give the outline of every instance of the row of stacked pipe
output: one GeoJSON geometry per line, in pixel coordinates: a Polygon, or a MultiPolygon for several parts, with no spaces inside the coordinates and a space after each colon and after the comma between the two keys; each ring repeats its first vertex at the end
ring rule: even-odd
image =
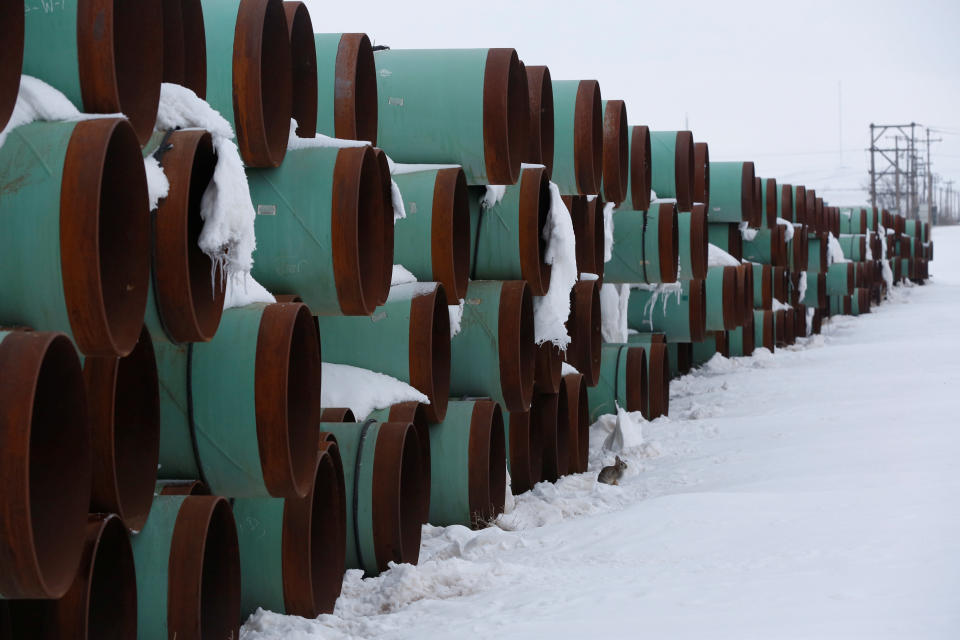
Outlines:
{"type": "Polygon", "coordinates": [[[86,112],[126,115],[67,122],[35,122],[12,129],[0,150],[0,469],[0,638],[236,638],[241,619],[259,607],[310,617],[332,610],[346,567],[375,574],[394,562],[417,562],[422,524],[483,526],[503,511],[508,469],[513,493],[587,469],[589,424],[619,406],[652,419],[668,414],[670,379],[715,354],[741,355],[789,344],[830,315],[865,312],[883,297],[882,255],[889,256],[894,276],[923,282],[932,253],[929,227],[875,210],[831,208],[811,189],[756,178],[751,162],[709,162],[707,145],[686,131],[660,132],[629,125],[623,100],[602,100],[596,80],[552,80],[546,66],[525,66],[513,49],[374,51],[364,34],[316,34],[303,3],[274,0],[156,0],[25,4],[20,0],[0,0],[0,130],[8,123],[23,74],[40,78],[86,112]],[[279,301],[223,310],[226,273],[199,248],[202,201],[219,161],[209,131],[155,131],[162,82],[184,85],[234,125],[256,215],[255,276],[279,301]],[[569,347],[535,341],[534,301],[551,287],[546,236],[554,182],[574,223],[578,280],[570,291],[569,347]],[[430,400],[395,404],[357,422],[349,409],[320,406],[322,361],[363,367],[406,381],[430,400]],[[600,294],[603,283],[630,286],[627,342],[602,343],[600,294]],[[156,157],[170,182],[169,194],[150,212],[142,158],[156,157]],[[300,135],[371,141],[372,146],[287,148],[291,116],[300,135]],[[388,155],[397,163],[423,165],[393,172],[409,216],[394,223],[388,155]],[[604,205],[615,203],[612,256],[605,262],[604,205]],[[835,235],[852,261],[827,265],[828,233],[835,235]],[[710,266],[708,242],[727,250],[739,266],[710,266]],[[420,282],[391,287],[392,264],[403,264],[420,282]],[[508,185],[499,203],[480,206],[488,185],[508,185]],[[451,337],[449,307],[463,300],[461,328],[451,337]]]}

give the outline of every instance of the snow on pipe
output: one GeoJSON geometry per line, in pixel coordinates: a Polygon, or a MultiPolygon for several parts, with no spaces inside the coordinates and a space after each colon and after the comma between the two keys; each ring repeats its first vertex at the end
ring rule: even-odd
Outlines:
{"type": "Polygon", "coordinates": [[[131,541],[136,572],[137,638],[141,640],[166,640],[170,638],[225,638],[238,636],[241,610],[241,572],[237,533],[234,517],[228,499],[217,496],[183,495],[158,495],[154,499],[150,515],[141,531],[131,541]]]}
{"type": "Polygon", "coordinates": [[[208,68],[206,101],[230,122],[237,134],[237,145],[247,167],[277,167],[284,159],[289,137],[293,90],[291,42],[285,11],[282,0],[203,0],[201,4],[206,30],[208,68]]]}
{"type": "Polygon", "coordinates": [[[730,357],[748,357],[752,355],[756,345],[756,337],[753,311],[751,308],[749,319],[740,326],[733,330],[728,332],[728,341],[730,357]]]}
{"type": "Polygon", "coordinates": [[[155,486],[159,453],[160,413],[157,365],[150,333],[145,327],[134,350],[126,358],[90,357],[85,360],[83,369],[91,434],[92,455],[97,464],[93,466],[90,512],[117,513],[130,530],[141,529],[149,513],[155,486]]]}
{"type": "Polygon", "coordinates": [[[0,317],[4,322],[67,333],[73,338],[80,352],[88,356],[122,356],[130,353],[138,340],[143,322],[149,279],[149,215],[147,209],[147,186],[139,144],[129,121],[104,117],[77,122],[37,123],[15,128],[0,151],[0,171],[4,186],[18,184],[17,190],[6,190],[0,208],[0,222],[5,226],[0,238],[0,317]]]}
{"type": "Polygon", "coordinates": [[[554,156],[554,115],[553,88],[549,68],[545,66],[526,66],[525,71],[528,85],[530,120],[528,151],[525,156],[527,163],[544,165],[548,178],[552,175],[552,171],[554,156]]]}
{"type": "Polygon", "coordinates": [[[390,562],[415,564],[419,557],[422,516],[430,487],[425,484],[417,432],[413,424],[401,422],[379,422],[368,420],[362,424],[348,423],[320,423],[320,429],[336,438],[343,466],[346,512],[346,567],[363,569],[368,575],[375,575],[387,569],[390,562]]]}
{"type": "Polygon", "coordinates": [[[826,275],[826,290],[828,295],[852,295],[855,285],[855,268],[854,263],[850,262],[833,263],[828,269],[826,275]]]}
{"type": "Polygon", "coordinates": [[[640,333],[630,335],[628,343],[643,346],[646,352],[647,368],[647,375],[646,408],[642,409],[644,417],[650,420],[669,415],[669,384],[671,377],[669,354],[666,344],[666,336],[661,333],[640,333]]]}
{"type": "Polygon", "coordinates": [[[398,174],[393,177],[403,195],[407,217],[396,222],[393,228],[394,238],[394,262],[401,264],[420,281],[442,283],[451,301],[455,302],[465,297],[470,267],[471,243],[470,197],[463,170],[457,167],[398,174]]]}
{"type": "Polygon", "coordinates": [[[678,271],[679,239],[677,205],[673,202],[652,203],[650,211],[642,212],[619,210],[615,216],[613,252],[611,260],[605,265],[604,280],[610,283],[672,283],[677,281],[678,271]]]}
{"type": "Polygon", "coordinates": [[[599,83],[594,80],[558,80],[552,82],[554,109],[554,162],[551,180],[558,185],[561,195],[582,195],[599,194],[601,190],[604,135],[603,111],[599,83]]]}
{"type": "Polygon", "coordinates": [[[321,365],[319,339],[308,307],[297,303],[254,304],[226,311],[213,340],[186,347],[156,342],[161,390],[160,478],[202,479],[215,494],[237,497],[303,497],[309,489],[313,477],[319,415],[321,365]]]}
{"type": "Polygon", "coordinates": [[[506,491],[507,453],[503,416],[499,405],[490,399],[451,401],[446,419],[439,424],[432,425],[429,431],[430,447],[439,453],[431,459],[429,523],[439,526],[458,524],[480,529],[503,512],[506,491]]]}
{"type": "Polygon", "coordinates": [[[742,243],[743,259],[764,264],[784,267],[788,265],[785,235],[785,229],[783,225],[776,224],[771,227],[756,229],[756,233],[752,240],[744,239],[742,243]]]}
{"type": "Polygon", "coordinates": [[[713,244],[722,249],[739,261],[743,259],[743,235],[737,223],[721,223],[711,222],[710,214],[708,214],[708,240],[709,244],[713,244]]]}
{"type": "Polygon", "coordinates": [[[89,514],[85,528],[85,540],[79,568],[71,586],[62,598],[51,600],[25,600],[13,601],[9,604],[13,638],[69,638],[75,640],[121,640],[137,637],[137,587],[131,543],[123,523],[118,516],[111,514],[89,514]]]}
{"type": "Polygon", "coordinates": [[[317,133],[336,138],[367,141],[377,145],[378,97],[376,72],[373,50],[368,36],[363,33],[334,33],[330,34],[313,34],[317,74],[316,85],[318,110],[316,122],[317,133]]]}
{"type": "Polygon", "coordinates": [[[828,305],[827,282],[827,275],[822,273],[807,272],[807,285],[804,297],[796,302],[815,308],[823,308],[828,305]]]}
{"type": "Polygon", "coordinates": [[[375,53],[377,90],[382,103],[378,113],[378,145],[397,162],[458,164],[464,167],[468,184],[515,184],[519,178],[521,163],[528,148],[530,117],[527,77],[513,48],[493,49],[382,50],[375,53]]]}
{"type": "Polygon", "coordinates": [[[651,145],[650,132],[648,126],[629,126],[630,140],[628,186],[624,207],[633,210],[642,211],[649,210],[652,174],[651,145]]]}
{"type": "Polygon", "coordinates": [[[650,131],[652,172],[651,188],[659,198],[675,198],[677,207],[682,211],[690,211],[694,202],[696,165],[693,137],[691,131],[650,131]]]}
{"type": "Polygon", "coordinates": [[[740,307],[738,318],[738,323],[744,323],[752,320],[752,311],[755,307],[754,292],[753,269],[752,264],[741,264],[737,269],[737,295],[740,307]]]}
{"type": "Polygon", "coordinates": [[[647,358],[645,349],[641,346],[632,346],[628,344],[605,343],[602,348],[601,366],[598,383],[587,390],[590,420],[594,423],[601,414],[617,414],[617,405],[629,412],[642,411],[645,416],[648,412],[647,381],[647,358]]]}
{"type": "Polygon", "coordinates": [[[534,419],[532,407],[526,411],[509,413],[505,422],[508,468],[511,478],[511,489],[513,494],[519,494],[531,489],[542,479],[543,437],[541,422],[534,419]]]}
{"type": "Polygon", "coordinates": [[[24,51],[24,21],[25,17],[23,0],[1,0],[0,5],[0,41],[3,45],[0,49],[0,132],[4,129],[13,111],[19,91],[19,87],[24,51]]]}
{"type": "Polygon", "coordinates": [[[335,463],[333,456],[339,456],[338,448],[334,446],[322,450],[317,457],[314,475],[309,492],[303,498],[240,498],[233,502],[240,556],[241,578],[241,615],[244,619],[261,607],[283,614],[312,618],[324,613],[331,613],[340,591],[345,568],[346,506],[342,500],[344,493],[343,465],[335,463]]]}
{"type": "Polygon", "coordinates": [[[740,223],[742,221],[750,221],[754,219],[754,164],[750,162],[711,162],[709,170],[710,188],[710,203],[709,216],[710,222],[740,223]]]}
{"type": "Polygon", "coordinates": [[[307,5],[299,1],[284,1],[283,6],[288,31],[291,61],[291,83],[292,87],[291,116],[297,123],[296,136],[303,138],[313,138],[317,131],[318,109],[318,61],[314,38],[314,30],[307,5]]]}
{"type": "Polygon", "coordinates": [[[767,349],[772,352],[775,351],[774,324],[774,311],[767,309],[763,310],[754,310],[753,326],[754,328],[754,347],[758,348],[762,347],[767,349]]]}
{"type": "Polygon", "coordinates": [[[730,330],[736,328],[742,320],[742,309],[738,299],[738,288],[737,281],[739,268],[731,266],[715,266],[709,268],[707,277],[704,282],[706,303],[706,317],[705,328],[708,332],[730,330]]]}
{"type": "Polygon", "coordinates": [[[393,258],[393,219],[389,182],[375,151],[368,146],[350,148],[314,147],[291,150],[280,167],[269,169],[248,169],[247,173],[252,201],[258,213],[256,217],[257,256],[252,272],[254,278],[272,292],[298,295],[318,314],[370,315],[389,289],[393,258]]]}
{"type": "Polygon", "coordinates": [[[666,334],[668,342],[696,342],[704,340],[706,329],[706,289],[704,280],[695,279],[684,283],[682,292],[678,295],[674,293],[660,293],[642,289],[632,290],[628,303],[628,327],[643,332],[656,332],[666,334]]]}
{"type": "Polygon", "coordinates": [[[709,209],[709,182],[710,178],[709,169],[710,165],[708,143],[704,142],[695,142],[694,147],[693,199],[695,203],[701,203],[705,209],[709,209]]]}
{"type": "Polygon", "coordinates": [[[753,271],[753,309],[771,309],[773,296],[773,269],[770,265],[753,263],[751,267],[753,271]]]}
{"type": "Polygon", "coordinates": [[[677,214],[679,271],[678,278],[682,280],[702,279],[706,276],[708,261],[708,220],[706,206],[701,203],[695,203],[690,212],[681,212],[677,214]]]}
{"type": "Polygon", "coordinates": [[[560,401],[566,404],[567,429],[569,433],[569,458],[568,473],[581,473],[587,471],[589,454],[589,430],[590,426],[587,387],[583,375],[578,373],[569,373],[563,377],[559,393],[561,397],[560,401]]]}
{"type": "Polygon", "coordinates": [[[406,382],[426,395],[430,402],[425,408],[431,422],[443,421],[451,388],[451,344],[448,303],[443,285],[436,283],[411,283],[392,287],[390,299],[371,316],[317,316],[316,323],[323,341],[323,358],[326,362],[346,364],[376,371],[406,382]]]}
{"type": "MultiPolygon", "coordinates": [[[[451,359],[450,392],[451,396],[468,396],[491,397],[508,412],[524,411],[530,408],[533,393],[536,352],[534,340],[532,296],[525,281],[474,281],[469,284],[465,301],[461,330],[451,341],[451,359]],[[492,344],[498,345],[496,350],[491,349],[492,344]]],[[[599,304],[596,317],[599,324],[599,304]]]]}
{"type": "Polygon", "coordinates": [[[225,283],[219,270],[211,277],[214,267],[209,257],[199,247],[199,237],[203,226],[201,199],[212,178],[217,161],[210,134],[205,131],[192,129],[170,132],[157,132],[145,146],[144,156],[157,155],[169,183],[168,195],[159,202],[152,231],[152,269],[151,290],[146,313],[147,325],[157,339],[168,339],[176,343],[203,342],[212,339],[219,324],[224,305],[225,283]]]}
{"type": "Polygon", "coordinates": [[[557,393],[561,385],[562,367],[564,359],[564,353],[553,342],[545,341],[537,346],[534,380],[535,391],[545,393],[557,393]]]}
{"type": "Polygon", "coordinates": [[[630,146],[629,131],[626,106],[624,100],[602,100],[603,120],[602,166],[602,193],[605,201],[619,204],[626,198],[629,184],[630,146]]]}
{"type": "Polygon", "coordinates": [[[65,335],[57,333],[0,330],[0,463],[4,476],[0,499],[0,536],[5,550],[0,560],[0,600],[26,598],[59,598],[67,591],[74,579],[81,556],[86,516],[90,499],[91,460],[89,431],[81,366],[74,347],[65,335]],[[34,469],[44,469],[46,473],[32,474],[34,469]]]}
{"type": "Polygon", "coordinates": [[[206,37],[201,0],[162,0],[161,4],[163,24],[162,32],[163,36],[162,49],[163,54],[162,81],[187,87],[199,97],[205,100],[207,83],[206,37]]]}
{"type": "Polygon", "coordinates": [[[602,328],[601,309],[599,292],[600,288],[598,281],[584,280],[576,283],[571,291],[571,310],[566,326],[571,338],[565,354],[565,360],[583,375],[587,386],[596,386],[600,374],[601,360],[602,328]]]}
{"type": "Polygon", "coordinates": [[[527,280],[532,295],[541,296],[546,294],[550,284],[551,266],[545,263],[546,242],[543,234],[550,211],[551,198],[547,173],[542,167],[524,168],[516,185],[507,185],[502,200],[488,207],[480,202],[482,187],[472,189],[470,200],[472,235],[475,239],[475,251],[472,257],[471,278],[479,280],[527,280]]]}
{"type": "Polygon", "coordinates": [[[31,10],[26,12],[24,23],[23,73],[41,79],[60,91],[84,112],[109,114],[122,113],[128,118],[140,143],[145,143],[152,133],[158,109],[163,69],[162,51],[163,13],[160,0],[91,0],[86,2],[65,3],[54,10],[31,10]]]}
{"type": "MultiPolygon", "coordinates": [[[[383,422],[400,422],[412,424],[417,433],[420,450],[420,455],[424,486],[430,487],[432,481],[431,474],[432,463],[430,431],[432,421],[428,413],[429,405],[414,401],[407,401],[392,405],[389,407],[371,412],[367,417],[383,422]]],[[[421,517],[421,521],[426,524],[429,520],[430,498],[429,492],[422,502],[423,510],[421,517]]],[[[348,420],[334,420],[338,422],[348,422],[348,420]]]]}
{"type": "Polygon", "coordinates": [[[543,450],[541,459],[542,469],[541,479],[548,482],[555,482],[568,472],[570,451],[569,417],[567,413],[566,395],[562,408],[560,404],[560,393],[547,394],[535,393],[531,407],[531,420],[540,423],[543,450]]]}

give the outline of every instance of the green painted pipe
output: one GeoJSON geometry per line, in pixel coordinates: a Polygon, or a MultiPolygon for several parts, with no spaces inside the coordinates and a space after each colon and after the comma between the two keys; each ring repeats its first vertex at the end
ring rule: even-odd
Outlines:
{"type": "Polygon", "coordinates": [[[151,135],[156,118],[162,78],[162,29],[163,15],[160,0],[148,0],[137,2],[89,2],[49,3],[25,7],[22,73],[39,78],[60,91],[81,111],[95,113],[123,113],[131,122],[140,142],[144,143],[151,135]]]}
{"type": "Polygon", "coordinates": [[[603,116],[602,171],[600,193],[605,201],[620,204],[626,199],[629,180],[630,131],[627,122],[627,110],[623,100],[602,100],[601,105],[603,116]]]}
{"type": "Polygon", "coordinates": [[[446,168],[393,175],[402,195],[407,216],[394,224],[394,262],[403,265],[421,282],[441,282],[452,301],[462,299],[465,295],[469,274],[471,250],[471,211],[468,200],[470,196],[463,172],[460,168],[446,168]]]}
{"type": "Polygon", "coordinates": [[[856,316],[866,313],[870,313],[871,303],[870,290],[863,288],[855,288],[850,298],[850,314],[856,316]]]}
{"type": "Polygon", "coordinates": [[[811,272],[806,272],[807,276],[806,281],[806,288],[804,296],[799,302],[809,307],[820,308],[824,307],[827,303],[828,288],[827,287],[827,274],[811,272]]]}
{"type": "Polygon", "coordinates": [[[743,240],[742,245],[743,259],[753,262],[775,266],[786,266],[786,246],[783,226],[775,225],[775,227],[755,229],[756,233],[752,240],[743,240]]]}
{"type": "Polygon", "coordinates": [[[595,422],[599,416],[606,414],[617,414],[617,404],[628,412],[641,411],[646,413],[648,405],[647,390],[647,357],[643,347],[626,344],[607,343],[602,346],[600,374],[598,384],[587,389],[590,421],[595,422]]]}
{"type": "Polygon", "coordinates": [[[240,561],[235,521],[228,499],[219,496],[167,495],[154,496],[150,514],[143,529],[131,539],[136,573],[137,619],[137,639],[142,640],[166,640],[177,637],[196,637],[196,630],[202,628],[205,634],[217,638],[238,637],[241,611],[240,561]]]}
{"type": "Polygon", "coordinates": [[[711,223],[736,223],[753,219],[754,205],[754,166],[752,162],[711,162],[709,171],[710,179],[710,206],[708,216],[711,223]]]}
{"type": "Polygon", "coordinates": [[[742,260],[743,254],[743,241],[741,232],[737,224],[727,223],[719,223],[711,222],[708,215],[708,242],[720,248],[738,260],[742,260]]]}
{"type": "Polygon", "coordinates": [[[599,84],[594,80],[553,80],[554,126],[554,160],[551,180],[555,182],[563,195],[588,195],[600,193],[602,177],[603,125],[603,111],[599,84]]]}
{"type": "Polygon", "coordinates": [[[855,262],[861,262],[867,259],[866,255],[868,239],[866,235],[841,233],[839,237],[837,238],[845,257],[855,262]]]}
{"type": "Polygon", "coordinates": [[[430,523],[437,526],[457,524],[478,528],[503,512],[506,486],[507,455],[503,416],[497,402],[485,400],[451,401],[445,421],[430,426],[429,435],[431,452],[430,523]]]}
{"type": "Polygon", "coordinates": [[[0,151],[0,183],[3,187],[0,216],[4,231],[0,236],[0,317],[5,323],[65,333],[72,337],[81,353],[90,356],[125,356],[131,352],[140,336],[150,274],[150,220],[147,208],[147,188],[140,149],[130,123],[115,117],[74,122],[38,122],[13,129],[0,151]]]}
{"type": "Polygon", "coordinates": [[[868,217],[866,208],[839,208],[840,222],[840,234],[866,234],[868,229],[868,217]]]}
{"type": "Polygon", "coordinates": [[[780,218],[790,221],[793,217],[794,192],[791,185],[782,184],[778,185],[776,179],[770,178],[762,181],[761,186],[761,199],[763,214],[763,225],[768,228],[774,228],[778,223],[776,219],[780,218]]]}
{"type": "Polygon", "coordinates": [[[522,281],[474,281],[469,284],[459,333],[451,341],[450,395],[455,396],[469,396],[490,397],[510,412],[528,410],[532,399],[536,351],[534,341],[532,299],[526,283],[522,281]]]}
{"type": "Polygon", "coordinates": [[[342,460],[346,501],[346,567],[363,569],[367,574],[374,575],[387,569],[389,562],[416,564],[419,554],[422,515],[425,511],[424,501],[429,490],[424,481],[419,443],[415,428],[409,423],[394,422],[380,423],[369,419],[363,423],[319,423],[319,430],[333,434],[337,442],[342,460]]]}
{"type": "Polygon", "coordinates": [[[471,221],[471,226],[477,229],[473,232],[475,253],[472,257],[471,278],[479,280],[526,280],[533,296],[545,296],[549,287],[551,268],[544,260],[546,242],[543,238],[550,210],[551,200],[548,176],[542,167],[524,168],[516,185],[507,185],[502,200],[490,207],[473,207],[477,214],[476,219],[471,221]]]}
{"type": "Polygon", "coordinates": [[[426,408],[431,423],[444,419],[450,387],[451,339],[446,295],[442,285],[431,283],[412,283],[393,287],[387,302],[370,317],[332,316],[317,316],[316,323],[323,341],[323,357],[326,362],[346,364],[373,370],[407,382],[425,394],[430,403],[426,408]]]}
{"type": "Polygon", "coordinates": [[[622,206],[627,209],[638,211],[647,211],[650,206],[650,187],[652,176],[651,149],[650,133],[648,126],[630,126],[630,148],[627,197],[622,206]]]}
{"type": "Polygon", "coordinates": [[[679,260],[678,279],[682,280],[701,279],[706,277],[708,257],[708,246],[709,242],[706,209],[704,205],[698,203],[694,205],[693,210],[688,212],[678,212],[677,216],[678,238],[678,256],[679,260]]]}
{"type": "Polygon", "coordinates": [[[738,326],[737,280],[738,268],[730,266],[710,266],[704,283],[706,304],[705,303],[706,315],[705,329],[709,332],[716,331],[732,330],[738,326]]]}
{"type": "Polygon", "coordinates": [[[753,263],[751,265],[753,272],[753,300],[755,309],[770,309],[772,306],[773,292],[773,268],[769,265],[753,263]]]}
{"type": "Polygon", "coordinates": [[[671,378],[676,378],[689,373],[691,365],[692,351],[692,344],[688,342],[669,342],[668,340],[667,344],[669,363],[670,361],[671,378]]]}
{"type": "Polygon", "coordinates": [[[604,281],[610,283],[670,283],[677,282],[679,245],[678,219],[675,203],[654,203],[646,213],[619,209],[614,216],[614,240],[611,260],[606,263],[604,269],[604,281]]]}
{"type": "Polygon", "coordinates": [[[771,352],[775,351],[774,320],[774,312],[771,310],[754,310],[754,320],[753,324],[754,330],[754,348],[766,348],[771,352]]]}
{"type": "Polygon", "coordinates": [[[692,133],[688,131],[650,131],[651,160],[651,187],[659,199],[676,198],[678,210],[689,211],[693,206],[694,156],[694,145],[692,133]]]}
{"type": "Polygon", "coordinates": [[[640,331],[651,331],[666,334],[668,342],[691,342],[704,337],[705,329],[706,292],[703,280],[691,280],[683,283],[681,294],[672,293],[657,293],[641,289],[632,289],[628,304],[628,326],[640,331]],[[655,302],[650,301],[656,296],[655,302]]]}
{"type": "Polygon", "coordinates": [[[377,145],[377,117],[378,107],[376,71],[372,46],[367,35],[362,33],[313,34],[317,66],[317,132],[327,136],[345,139],[362,140],[377,145]]]}
{"type": "Polygon", "coordinates": [[[828,267],[827,262],[827,245],[826,234],[812,233],[808,236],[807,242],[808,244],[808,258],[807,271],[816,273],[821,272],[826,272],[828,267]]]}
{"type": "Polygon", "coordinates": [[[913,219],[905,220],[904,234],[911,237],[919,237],[923,242],[923,222],[913,219]]]}
{"type": "Polygon", "coordinates": [[[281,166],[273,169],[249,169],[247,174],[252,202],[258,213],[255,224],[257,251],[252,273],[255,279],[274,294],[297,294],[317,314],[367,315],[385,299],[392,272],[392,258],[383,259],[393,253],[393,217],[387,168],[381,167],[371,147],[342,148],[322,147],[291,150],[281,166]]]}
{"type": "Polygon", "coordinates": [[[728,341],[730,357],[748,357],[752,355],[756,346],[755,337],[755,328],[753,319],[751,318],[750,322],[728,332],[728,341]]]}
{"type": "Polygon", "coordinates": [[[519,178],[522,156],[527,144],[529,124],[528,89],[525,74],[514,49],[493,49],[379,50],[374,55],[379,102],[377,136],[379,146],[397,162],[408,163],[460,164],[463,168],[468,184],[514,184],[519,178]]]}
{"type": "Polygon", "coordinates": [[[851,296],[841,295],[829,295],[829,303],[830,315],[850,315],[852,311],[851,312],[852,301],[851,296]]]}
{"type": "MultiPolygon", "coordinates": [[[[826,274],[826,290],[829,295],[849,295],[853,292],[855,281],[855,271],[853,262],[842,262],[830,265],[826,274]]],[[[809,275],[808,277],[808,287],[809,285],[809,275]]]]}
{"type": "Polygon", "coordinates": [[[669,414],[669,382],[671,378],[671,367],[665,334],[659,333],[635,333],[628,336],[628,344],[643,346],[645,350],[647,361],[647,384],[646,389],[647,401],[644,415],[646,419],[652,420],[669,414]]]}
{"type": "Polygon", "coordinates": [[[704,340],[692,343],[692,366],[701,366],[711,359],[718,352],[716,335],[711,331],[704,340]]]}

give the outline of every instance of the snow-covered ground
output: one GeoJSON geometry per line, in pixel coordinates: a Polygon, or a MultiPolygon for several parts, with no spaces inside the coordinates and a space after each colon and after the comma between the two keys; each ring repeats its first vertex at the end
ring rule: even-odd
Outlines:
{"type": "Polygon", "coordinates": [[[335,613],[313,621],[259,612],[243,627],[243,640],[296,640],[354,637],[399,638],[598,638],[960,638],[960,420],[957,413],[960,379],[960,228],[937,228],[934,233],[937,260],[930,267],[935,277],[924,287],[897,288],[891,301],[860,318],[837,318],[825,326],[823,334],[791,349],[732,360],[716,358],[703,369],[672,383],[670,418],[643,425],[644,443],[625,452],[629,466],[621,487],[596,484],[601,430],[596,429],[591,472],[525,493],[499,526],[474,532],[461,527],[426,528],[420,566],[399,565],[377,579],[362,580],[350,571],[335,613]]]}

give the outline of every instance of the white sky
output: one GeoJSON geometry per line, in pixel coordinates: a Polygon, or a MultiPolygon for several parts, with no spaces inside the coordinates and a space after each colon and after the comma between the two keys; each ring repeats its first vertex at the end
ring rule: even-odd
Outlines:
{"type": "Polygon", "coordinates": [[[833,204],[866,203],[868,193],[858,190],[867,184],[869,123],[920,123],[950,132],[934,134],[945,141],[933,146],[933,169],[960,189],[960,0],[755,2],[737,0],[640,2],[543,0],[471,2],[416,0],[403,2],[306,0],[316,32],[366,32],[375,43],[398,48],[514,47],[526,64],[547,64],[554,79],[597,78],[604,99],[625,99],[631,124],[647,124],[653,129],[683,129],[687,117],[695,139],[708,141],[712,160],[755,160],[758,175],[813,187],[833,204]],[[842,83],[842,118],[838,109],[838,85],[842,83]],[[842,124],[842,162],[839,126],[842,124]]]}

